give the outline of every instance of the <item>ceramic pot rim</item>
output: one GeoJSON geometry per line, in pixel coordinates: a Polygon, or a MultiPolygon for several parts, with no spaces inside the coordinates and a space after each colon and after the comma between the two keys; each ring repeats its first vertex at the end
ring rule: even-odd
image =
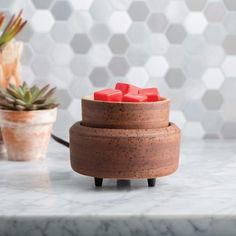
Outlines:
{"type": "Polygon", "coordinates": [[[10,113],[14,114],[12,113],[22,114],[37,113],[46,112],[55,110],[59,109],[56,107],[55,108],[49,109],[34,110],[24,111],[10,110],[0,109],[0,112],[6,113],[10,113]]]}

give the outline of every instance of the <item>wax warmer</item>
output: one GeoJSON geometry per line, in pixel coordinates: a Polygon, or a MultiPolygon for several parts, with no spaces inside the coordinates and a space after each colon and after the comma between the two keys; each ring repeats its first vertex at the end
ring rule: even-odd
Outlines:
{"type": "Polygon", "coordinates": [[[74,124],[70,129],[70,153],[71,165],[74,171],[86,175],[94,177],[96,186],[102,186],[103,178],[116,179],[148,179],[148,186],[155,186],[155,182],[157,177],[168,175],[172,173],[177,169],[179,161],[180,141],[180,129],[174,124],[169,122],[169,100],[161,97],[161,101],[155,102],[112,102],[96,101],[91,97],[86,97],[82,99],[82,121],[74,124]]]}

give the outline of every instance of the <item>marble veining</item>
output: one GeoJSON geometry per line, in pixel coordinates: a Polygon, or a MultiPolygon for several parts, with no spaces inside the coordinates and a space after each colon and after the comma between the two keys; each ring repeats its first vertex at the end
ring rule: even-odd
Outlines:
{"type": "Polygon", "coordinates": [[[14,235],[23,236],[34,235],[115,235],[162,235],[166,236],[173,235],[215,235],[236,235],[236,141],[182,141],[181,161],[178,171],[173,175],[159,179],[155,188],[148,188],[145,180],[121,181],[105,180],[102,188],[96,189],[92,178],[80,175],[71,170],[68,149],[52,141],[49,150],[47,157],[44,161],[36,162],[9,162],[2,156],[0,160],[0,236],[14,235]]]}

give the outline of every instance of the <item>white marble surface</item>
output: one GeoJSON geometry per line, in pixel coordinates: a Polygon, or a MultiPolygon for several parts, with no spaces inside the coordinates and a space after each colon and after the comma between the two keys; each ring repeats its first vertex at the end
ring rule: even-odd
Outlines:
{"type": "Polygon", "coordinates": [[[148,188],[145,180],[141,180],[129,182],[118,182],[111,180],[105,180],[102,188],[96,189],[92,178],[80,175],[70,169],[69,150],[52,141],[47,158],[41,162],[9,162],[2,157],[0,161],[0,236],[6,236],[15,235],[19,236],[38,235],[55,235],[59,236],[76,235],[162,235],[166,236],[173,235],[215,235],[236,235],[236,141],[190,141],[182,143],[181,160],[180,166],[177,172],[171,176],[160,178],[155,188],[148,188]]]}

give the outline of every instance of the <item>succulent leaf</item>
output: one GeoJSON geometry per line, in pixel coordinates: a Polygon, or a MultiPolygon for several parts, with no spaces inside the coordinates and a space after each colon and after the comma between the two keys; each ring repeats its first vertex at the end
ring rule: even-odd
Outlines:
{"type": "Polygon", "coordinates": [[[44,86],[41,90],[36,86],[29,87],[26,83],[23,83],[22,85],[18,87],[12,84],[10,84],[8,88],[5,90],[0,90],[0,109],[4,109],[22,111],[38,110],[43,109],[51,109],[56,107],[60,104],[57,104],[53,98],[56,89],[54,88],[50,89],[49,85],[44,86]]]}
{"type": "Polygon", "coordinates": [[[24,21],[22,15],[23,11],[21,10],[17,16],[13,15],[12,16],[7,24],[3,30],[2,30],[6,17],[4,13],[0,13],[0,31],[2,31],[2,33],[0,35],[0,49],[3,49],[5,45],[9,42],[23,29],[27,22],[28,21],[24,21]]]}

